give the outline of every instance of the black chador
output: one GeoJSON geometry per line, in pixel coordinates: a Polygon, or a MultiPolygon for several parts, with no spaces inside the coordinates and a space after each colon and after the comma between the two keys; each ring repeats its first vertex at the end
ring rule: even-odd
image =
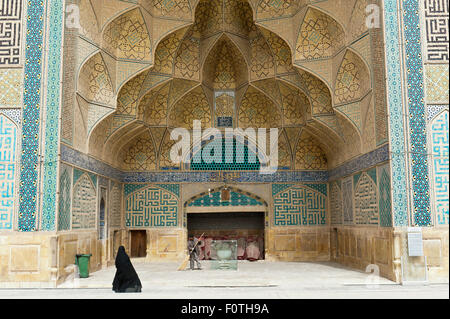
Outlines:
{"type": "Polygon", "coordinates": [[[116,272],[113,282],[113,287],[112,289],[116,292],[141,292],[142,285],[138,276],[132,264],[128,255],[127,255],[123,246],[120,246],[118,250],[117,255],[115,260],[116,272]]]}

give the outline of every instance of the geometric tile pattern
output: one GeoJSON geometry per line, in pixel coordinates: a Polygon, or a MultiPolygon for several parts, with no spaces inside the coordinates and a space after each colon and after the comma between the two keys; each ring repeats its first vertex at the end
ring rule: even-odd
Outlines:
{"type": "Polygon", "coordinates": [[[392,227],[392,214],[391,191],[391,186],[389,169],[389,164],[384,165],[380,167],[379,166],[377,174],[379,179],[378,182],[378,191],[379,199],[378,204],[380,223],[380,227],[392,227]]]}
{"type": "Polygon", "coordinates": [[[344,36],[344,32],[337,22],[328,16],[315,9],[308,9],[298,36],[296,48],[295,60],[305,60],[331,57],[342,44],[344,36]]]}
{"type": "Polygon", "coordinates": [[[0,2],[0,66],[16,66],[21,64],[21,51],[22,45],[21,41],[22,37],[22,0],[4,0],[0,2]]]}
{"type": "Polygon", "coordinates": [[[334,182],[331,184],[330,195],[330,205],[331,225],[335,225],[342,224],[342,216],[343,218],[342,211],[342,196],[341,187],[339,182],[334,182]]]}
{"type": "MultiPolygon", "coordinates": [[[[355,224],[360,225],[378,225],[378,211],[377,194],[376,175],[375,180],[364,171],[355,185],[355,214],[354,216],[355,220],[355,224]]],[[[375,168],[373,171],[377,174],[375,168]]]]}
{"type": "Polygon", "coordinates": [[[0,107],[21,107],[22,88],[23,78],[23,69],[0,69],[0,107]]]}
{"type": "Polygon", "coordinates": [[[121,199],[122,189],[120,184],[118,183],[112,183],[112,185],[110,193],[111,194],[110,201],[110,213],[111,211],[109,225],[112,228],[121,226],[121,203],[122,203],[121,199]]]}
{"type": "Polygon", "coordinates": [[[103,104],[114,105],[114,100],[113,83],[110,77],[106,63],[101,53],[97,53],[84,64],[80,71],[78,90],[85,100],[96,102],[103,104]]]}
{"type": "Polygon", "coordinates": [[[370,79],[363,61],[356,54],[349,50],[348,50],[345,55],[337,75],[335,87],[335,104],[342,104],[351,102],[363,97],[364,95],[370,87],[370,79]]]}
{"type": "Polygon", "coordinates": [[[433,207],[436,218],[436,225],[449,225],[449,111],[444,111],[434,118],[430,126],[430,138],[431,136],[430,146],[432,153],[432,178],[434,198],[433,207]]]}
{"type": "Polygon", "coordinates": [[[344,224],[353,224],[353,181],[351,177],[348,178],[343,180],[342,185],[343,210],[344,222],[344,224]]]}
{"type": "Polygon", "coordinates": [[[316,139],[305,131],[301,135],[299,141],[297,145],[297,149],[295,155],[295,168],[299,170],[319,170],[323,169],[325,170],[328,168],[327,163],[327,159],[325,154],[318,144],[316,139]]]}
{"type": "Polygon", "coordinates": [[[198,87],[191,91],[186,95],[179,100],[169,113],[168,117],[169,121],[169,125],[176,127],[183,127],[191,129],[193,128],[193,121],[197,120],[201,121],[202,127],[211,127],[211,109],[205,94],[202,87],[198,86],[198,87]]]}
{"type": "Polygon", "coordinates": [[[142,134],[134,139],[126,146],[122,149],[123,157],[122,165],[125,170],[134,171],[139,171],[156,170],[156,154],[153,142],[150,135],[148,130],[142,134]]]}
{"type": "Polygon", "coordinates": [[[19,127],[21,126],[22,114],[22,110],[20,109],[12,109],[6,108],[8,109],[0,109],[0,114],[3,114],[11,120],[19,127]]]}
{"type": "Polygon", "coordinates": [[[59,197],[58,220],[58,231],[69,230],[71,225],[71,194],[72,188],[71,190],[72,182],[71,184],[72,171],[71,167],[65,165],[61,165],[61,172],[59,182],[60,191],[59,192],[59,197]]]}
{"type": "Polygon", "coordinates": [[[239,108],[238,115],[238,126],[244,129],[249,127],[258,128],[273,128],[281,126],[281,115],[277,106],[265,95],[251,86],[249,86],[239,108]]]}
{"type": "Polygon", "coordinates": [[[189,204],[188,206],[203,207],[208,207],[213,206],[211,207],[226,206],[258,206],[263,205],[263,203],[255,199],[245,195],[246,194],[242,194],[235,192],[230,192],[230,199],[225,201],[221,200],[221,192],[214,192],[209,195],[205,195],[205,196],[197,199],[189,204]]]}
{"type": "Polygon", "coordinates": [[[188,0],[152,0],[153,12],[156,16],[167,17],[182,19],[189,19],[191,14],[191,7],[188,0]]]}
{"type": "Polygon", "coordinates": [[[426,65],[425,69],[426,83],[426,99],[428,103],[448,103],[449,99],[449,65],[434,65],[426,65]]]}
{"type": "Polygon", "coordinates": [[[189,169],[195,171],[205,171],[238,170],[242,171],[249,170],[259,170],[261,166],[260,161],[256,153],[251,150],[248,146],[248,140],[246,140],[244,146],[239,139],[216,139],[204,144],[201,150],[194,150],[189,169]],[[210,161],[206,161],[207,157],[206,156],[210,154],[213,149],[215,154],[212,156],[210,161]]]}
{"type": "MultiPolygon", "coordinates": [[[[72,217],[72,229],[94,229],[95,227],[97,207],[96,194],[96,190],[94,184],[92,180],[88,174],[84,173],[76,182],[73,187],[73,194],[72,217]]],[[[75,181],[75,175],[73,180],[75,181]]]]}
{"type": "Polygon", "coordinates": [[[400,46],[400,28],[398,18],[399,7],[398,0],[385,0],[384,3],[385,43],[386,47],[387,81],[387,85],[390,128],[390,145],[392,172],[392,197],[394,217],[394,226],[408,226],[408,204],[405,189],[407,189],[406,178],[406,164],[405,162],[406,150],[404,130],[404,113],[402,100],[402,72],[401,67],[398,62],[403,59],[399,50],[400,46]]]}
{"type": "Polygon", "coordinates": [[[427,122],[431,122],[436,116],[444,110],[449,110],[449,104],[443,105],[444,104],[430,105],[431,104],[427,105],[427,122]]]}
{"type": "Polygon", "coordinates": [[[151,56],[151,43],[146,24],[139,9],[134,9],[120,16],[109,24],[108,25],[103,34],[103,38],[106,48],[118,58],[121,59],[137,60],[142,61],[144,60],[149,61],[151,56]]]}
{"type": "Polygon", "coordinates": [[[36,231],[38,173],[38,163],[39,159],[38,155],[40,123],[41,95],[42,64],[44,27],[44,13],[47,1],[37,0],[29,0],[28,4],[25,54],[24,79],[23,113],[22,142],[21,171],[20,177],[21,183],[19,201],[18,227],[20,231],[36,231]]]}
{"type": "Polygon", "coordinates": [[[323,194],[317,191],[301,185],[294,185],[294,186],[277,194],[273,197],[274,205],[274,226],[317,226],[326,224],[326,207],[327,197],[323,194]]]}
{"type": "Polygon", "coordinates": [[[408,92],[409,128],[410,134],[409,133],[411,171],[412,177],[411,181],[413,194],[412,198],[414,210],[414,224],[418,226],[431,226],[430,196],[428,170],[426,127],[425,111],[424,76],[423,68],[419,8],[419,0],[403,0],[403,21],[404,25],[403,30],[406,43],[404,54],[406,58],[406,77],[408,92]]]}
{"type": "Polygon", "coordinates": [[[430,62],[449,62],[449,15],[448,0],[421,0],[424,4],[423,8],[426,39],[425,50],[426,55],[426,60],[430,62]]]}
{"type": "Polygon", "coordinates": [[[12,230],[13,226],[13,221],[17,198],[16,193],[16,170],[18,167],[16,158],[17,154],[17,146],[18,130],[16,125],[6,116],[0,113],[0,205],[0,230],[12,230]]]}
{"type": "Polygon", "coordinates": [[[47,101],[45,113],[46,113],[44,169],[43,176],[43,204],[40,230],[47,231],[55,230],[56,210],[56,194],[58,178],[57,175],[59,130],[61,83],[61,72],[62,63],[61,50],[62,36],[63,14],[64,10],[63,6],[64,0],[55,0],[51,2],[49,17],[49,22],[52,27],[50,28],[47,43],[48,56],[47,65],[47,90],[46,95],[47,101]]]}
{"type": "Polygon", "coordinates": [[[125,227],[176,227],[178,223],[178,197],[174,194],[164,189],[152,185],[143,189],[140,189],[132,193],[125,198],[126,203],[125,210],[125,227]]]}
{"type": "Polygon", "coordinates": [[[256,10],[258,19],[271,18],[278,18],[293,15],[298,9],[300,1],[272,0],[262,0],[260,1],[256,1],[258,5],[256,10]]]}

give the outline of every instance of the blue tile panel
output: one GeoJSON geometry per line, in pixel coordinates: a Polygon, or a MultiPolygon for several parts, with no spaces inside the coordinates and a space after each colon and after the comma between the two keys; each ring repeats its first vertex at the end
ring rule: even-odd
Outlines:
{"type": "Polygon", "coordinates": [[[429,185],[427,153],[425,105],[424,84],[420,24],[419,9],[419,0],[403,0],[403,21],[404,25],[403,29],[405,41],[405,52],[406,62],[408,97],[409,123],[410,145],[413,196],[414,218],[414,224],[420,226],[431,226],[430,196],[429,185]]]}
{"type": "Polygon", "coordinates": [[[57,186],[58,143],[59,123],[59,115],[61,100],[61,54],[63,15],[64,11],[63,4],[64,0],[51,0],[49,8],[50,12],[49,21],[49,34],[47,46],[48,48],[47,73],[47,90],[46,94],[47,100],[46,111],[46,115],[44,169],[43,206],[41,224],[41,230],[46,231],[50,231],[55,230],[56,194],[57,186]]]}
{"type": "Polygon", "coordinates": [[[22,146],[19,199],[18,228],[21,231],[35,231],[37,227],[36,217],[37,213],[38,166],[40,118],[41,100],[42,59],[44,24],[45,17],[44,16],[46,1],[40,0],[29,0],[27,8],[26,43],[25,48],[24,83],[22,133],[22,146]]]}
{"type": "Polygon", "coordinates": [[[363,155],[329,172],[325,171],[278,171],[274,174],[261,174],[257,171],[190,171],[162,172],[124,172],[63,144],[61,144],[61,160],[67,163],[125,183],[169,183],[192,182],[253,182],[257,183],[272,182],[327,182],[331,176],[334,180],[342,177],[389,160],[388,145],[385,145],[369,153],[363,155]]]}
{"type": "MultiPolygon", "coordinates": [[[[276,185],[272,185],[272,189],[274,208],[273,222],[274,226],[322,226],[327,224],[326,212],[327,208],[327,196],[317,190],[301,184],[293,184],[289,188],[279,187],[276,185]],[[279,193],[275,193],[275,191],[280,191],[279,193]]],[[[326,184],[323,184],[326,189],[326,184]]]]}
{"type": "Polygon", "coordinates": [[[391,164],[392,166],[392,197],[394,216],[394,226],[406,226],[409,224],[408,219],[408,213],[407,196],[405,191],[407,188],[406,180],[405,147],[405,138],[403,114],[404,114],[402,99],[402,77],[400,45],[399,11],[398,0],[384,0],[385,41],[386,50],[388,105],[389,112],[391,164]]]}

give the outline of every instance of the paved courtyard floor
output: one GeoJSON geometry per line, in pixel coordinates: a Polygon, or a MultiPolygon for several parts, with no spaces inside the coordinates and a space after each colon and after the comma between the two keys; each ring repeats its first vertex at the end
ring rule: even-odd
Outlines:
{"type": "Polygon", "coordinates": [[[400,285],[383,278],[375,277],[371,274],[346,268],[334,263],[305,263],[260,261],[256,262],[240,261],[237,271],[229,270],[210,270],[207,262],[203,262],[203,270],[193,270],[177,271],[178,263],[145,263],[139,260],[132,260],[143,286],[142,293],[136,294],[116,294],[111,289],[115,271],[114,266],[90,274],[90,278],[69,278],[65,283],[54,289],[0,289],[0,298],[51,298],[72,299],[85,298],[89,299],[132,298],[161,299],[292,299],[327,298],[332,299],[353,298],[378,299],[376,298],[401,299],[417,298],[424,299],[449,298],[449,284],[407,285],[400,285]]]}

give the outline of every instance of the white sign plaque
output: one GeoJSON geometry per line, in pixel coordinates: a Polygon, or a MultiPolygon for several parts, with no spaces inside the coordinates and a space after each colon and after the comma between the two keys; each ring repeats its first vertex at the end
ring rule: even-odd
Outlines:
{"type": "Polygon", "coordinates": [[[408,252],[409,256],[415,257],[416,256],[423,256],[423,241],[422,234],[421,230],[416,230],[408,232],[408,252]]]}

